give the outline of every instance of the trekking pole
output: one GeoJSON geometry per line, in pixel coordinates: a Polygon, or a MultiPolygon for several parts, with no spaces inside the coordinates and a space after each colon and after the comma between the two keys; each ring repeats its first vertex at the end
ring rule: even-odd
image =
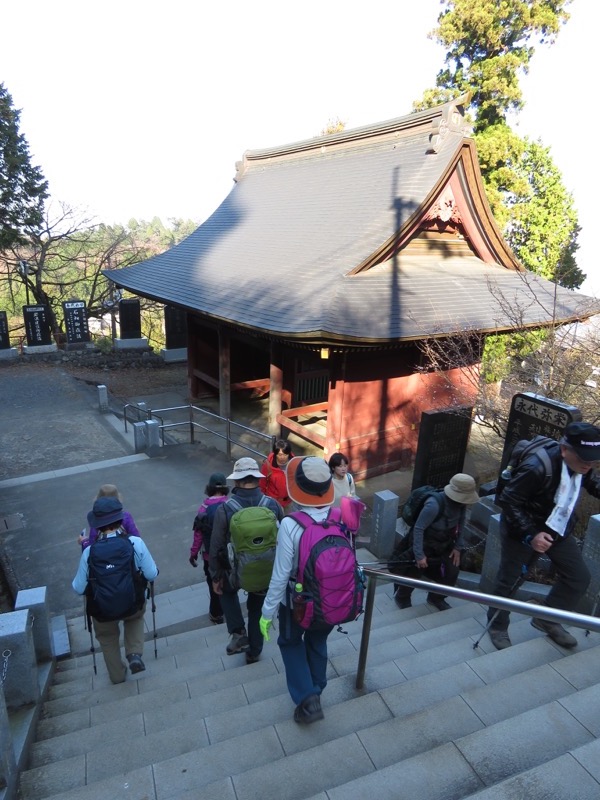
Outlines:
{"type": "MultiPolygon", "coordinates": [[[[527,564],[521,565],[521,573],[514,582],[506,596],[508,598],[512,597],[526,580],[533,566],[541,554],[534,552],[527,564]]],[[[485,627],[482,633],[473,645],[473,649],[477,649],[484,635],[489,631],[502,609],[497,608],[485,627]]]]}
{"type": "Polygon", "coordinates": [[[153,631],[154,651],[155,659],[157,659],[157,639],[156,622],[155,618],[156,608],[154,590],[154,583],[153,581],[149,583],[149,595],[151,599],[151,606],[153,625],[153,631]]]}
{"type": "Polygon", "coordinates": [[[89,631],[90,639],[90,651],[92,655],[93,665],[94,674],[97,675],[97,669],[95,653],[95,649],[93,639],[91,618],[88,612],[87,603],[86,599],[84,599],[84,614],[86,622],[87,627],[89,631]]]}

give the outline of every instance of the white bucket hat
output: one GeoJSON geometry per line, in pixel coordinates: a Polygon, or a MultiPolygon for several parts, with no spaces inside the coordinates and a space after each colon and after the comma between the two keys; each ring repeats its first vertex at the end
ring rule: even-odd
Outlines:
{"type": "Polygon", "coordinates": [[[253,459],[248,457],[244,457],[235,461],[233,472],[227,478],[227,480],[241,480],[247,477],[261,478],[265,476],[259,471],[257,462],[253,459]]]}
{"type": "Polygon", "coordinates": [[[444,491],[447,496],[454,501],[463,504],[473,504],[481,500],[476,489],[476,484],[473,477],[464,473],[458,473],[451,478],[449,484],[445,486],[444,491]]]}

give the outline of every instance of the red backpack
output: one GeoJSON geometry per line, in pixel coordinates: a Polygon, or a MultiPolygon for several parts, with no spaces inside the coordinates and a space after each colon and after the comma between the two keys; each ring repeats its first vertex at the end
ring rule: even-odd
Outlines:
{"type": "Polygon", "coordinates": [[[364,578],[349,537],[342,522],[339,509],[331,509],[326,519],[318,522],[301,510],[290,515],[303,529],[299,543],[297,576],[292,583],[292,595],[295,621],[305,629],[317,630],[355,620],[363,612],[364,578]]]}

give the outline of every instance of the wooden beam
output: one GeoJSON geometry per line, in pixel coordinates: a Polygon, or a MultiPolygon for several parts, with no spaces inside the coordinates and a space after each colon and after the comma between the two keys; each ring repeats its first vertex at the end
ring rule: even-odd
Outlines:
{"type": "Polygon", "coordinates": [[[325,439],[324,437],[310,431],[300,424],[293,421],[281,414],[277,416],[277,420],[281,426],[289,430],[297,435],[322,449],[325,447],[325,439]]]}
{"type": "Polygon", "coordinates": [[[324,401],[319,403],[295,408],[283,410],[280,414],[287,418],[292,418],[311,414],[313,413],[327,411],[328,407],[328,401],[324,401]]]}

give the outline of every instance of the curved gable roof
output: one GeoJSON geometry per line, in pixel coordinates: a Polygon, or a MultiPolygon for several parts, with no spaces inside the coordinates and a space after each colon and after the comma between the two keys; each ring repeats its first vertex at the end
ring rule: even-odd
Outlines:
{"type": "MultiPolygon", "coordinates": [[[[213,214],[187,239],[159,256],[123,269],[103,272],[118,285],[142,296],[252,330],[307,342],[390,342],[457,330],[446,312],[457,307],[452,299],[459,264],[440,258],[411,266],[395,256],[394,269],[374,271],[373,267],[390,259],[409,239],[444,188],[450,185],[473,229],[474,253],[486,262],[499,262],[488,267],[476,258],[465,264],[471,282],[487,284],[483,272],[491,269],[518,287],[518,264],[498,231],[485,200],[472,143],[466,139],[461,100],[387,122],[280,147],[247,152],[239,164],[235,187],[213,214]],[[420,307],[418,324],[413,320],[415,303],[420,307]]],[[[499,328],[490,322],[494,297],[487,291],[487,304],[467,291],[460,324],[479,328],[485,315],[486,327],[499,328]]],[[[540,323],[540,315],[532,312],[530,324],[540,323]]],[[[571,306],[566,317],[575,318],[571,306]]]]}

